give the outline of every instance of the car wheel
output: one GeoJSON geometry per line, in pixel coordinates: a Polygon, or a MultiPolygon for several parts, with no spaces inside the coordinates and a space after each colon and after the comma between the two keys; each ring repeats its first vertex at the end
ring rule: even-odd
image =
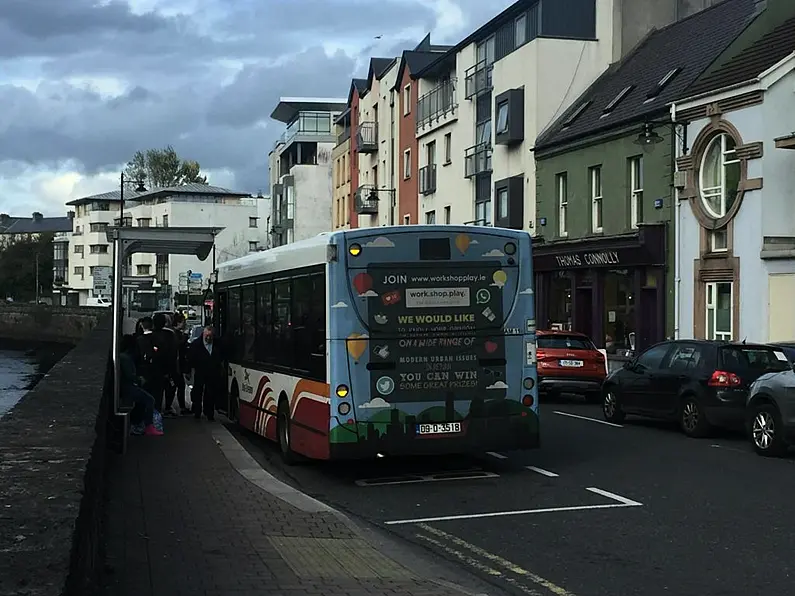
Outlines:
{"type": "Polygon", "coordinates": [[[602,398],[602,409],[603,415],[606,421],[616,424],[621,424],[624,420],[626,415],[622,409],[620,403],[618,396],[614,389],[611,388],[605,391],[602,398]]]}
{"type": "Polygon", "coordinates": [[[681,429],[687,436],[695,438],[701,438],[707,436],[711,427],[702,408],[693,395],[684,397],[680,408],[679,417],[679,424],[681,429]]]}
{"type": "Polygon", "coordinates": [[[784,440],[781,416],[777,408],[771,404],[760,404],[753,408],[750,421],[750,437],[756,453],[762,456],[775,457],[783,455],[787,450],[788,446],[784,440]]]}
{"type": "Polygon", "coordinates": [[[286,465],[291,465],[297,462],[297,457],[291,446],[291,431],[289,406],[287,401],[283,400],[278,406],[277,421],[277,430],[278,442],[282,459],[286,465]]]}

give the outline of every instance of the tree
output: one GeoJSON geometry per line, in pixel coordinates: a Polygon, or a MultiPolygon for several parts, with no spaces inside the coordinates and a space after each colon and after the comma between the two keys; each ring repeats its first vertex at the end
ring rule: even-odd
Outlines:
{"type": "Polygon", "coordinates": [[[178,186],[190,183],[207,184],[207,177],[202,175],[200,165],[196,160],[182,160],[171,145],[163,149],[151,149],[144,151],[137,151],[127,165],[125,171],[125,177],[131,180],[142,180],[150,187],[163,187],[178,186]]]}
{"type": "Polygon", "coordinates": [[[40,296],[52,296],[53,268],[53,233],[42,233],[38,237],[15,239],[0,250],[0,298],[11,297],[18,301],[29,301],[36,297],[36,265],[38,261],[38,280],[40,296]]]}

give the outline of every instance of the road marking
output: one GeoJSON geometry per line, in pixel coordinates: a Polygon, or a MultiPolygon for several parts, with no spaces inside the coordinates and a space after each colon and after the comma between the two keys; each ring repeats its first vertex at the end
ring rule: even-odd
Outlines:
{"type": "Polygon", "coordinates": [[[487,453],[485,454],[498,459],[507,459],[508,457],[502,454],[495,452],[485,452],[487,453]]]}
{"type": "Polygon", "coordinates": [[[569,413],[560,411],[553,411],[553,413],[559,415],[578,419],[588,421],[594,422],[613,427],[619,428],[623,428],[623,425],[619,424],[612,423],[607,421],[579,415],[569,413]]]}
{"type": "Polygon", "coordinates": [[[713,444],[709,446],[712,448],[717,448],[725,450],[732,451],[745,454],[747,454],[750,452],[744,450],[726,446],[718,444],[713,444]]]}
{"type": "Polygon", "coordinates": [[[555,477],[559,477],[559,475],[553,472],[534,466],[526,466],[526,469],[548,477],[554,478],[555,477]]]}
{"type": "Polygon", "coordinates": [[[498,478],[500,474],[481,470],[467,470],[465,471],[454,471],[431,474],[415,475],[408,475],[404,477],[392,477],[368,479],[360,479],[355,481],[356,485],[363,487],[382,486],[404,484],[409,484],[463,480],[473,480],[489,478],[498,478]]]}
{"type": "MultiPolygon", "coordinates": [[[[574,596],[571,592],[536,574],[531,572],[512,562],[466,541],[458,537],[424,524],[418,524],[420,528],[438,538],[446,540],[476,555],[485,559],[509,572],[527,579],[557,596],[574,596]]],[[[528,594],[539,594],[536,590],[522,585],[503,576],[510,583],[528,594]]]]}
{"type": "Polygon", "coordinates": [[[585,489],[586,490],[617,501],[625,506],[642,506],[642,503],[635,501],[614,493],[610,492],[594,487],[590,487],[585,489]]]}

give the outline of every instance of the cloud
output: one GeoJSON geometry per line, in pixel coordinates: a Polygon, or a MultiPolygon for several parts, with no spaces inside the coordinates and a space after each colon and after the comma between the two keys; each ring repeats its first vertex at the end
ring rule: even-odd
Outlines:
{"type": "Polygon", "coordinates": [[[496,382],[486,387],[487,390],[505,390],[509,388],[507,384],[502,381],[496,381],[496,382]]]}
{"type": "Polygon", "coordinates": [[[392,248],[396,245],[392,241],[385,237],[378,237],[373,240],[366,243],[364,247],[375,248],[392,248]]]}
{"type": "Polygon", "coordinates": [[[534,291],[532,287],[528,287],[519,292],[520,295],[533,295],[534,293],[534,291]]]}
{"type": "Polygon", "coordinates": [[[368,402],[364,403],[359,406],[360,409],[380,409],[391,408],[391,404],[387,402],[383,399],[379,397],[376,397],[368,402]]]}
{"type": "Polygon", "coordinates": [[[377,297],[378,295],[379,294],[372,290],[369,290],[364,293],[358,295],[361,297],[377,297]]]}
{"type": "Polygon", "coordinates": [[[339,309],[337,308],[348,308],[348,306],[344,301],[340,301],[331,306],[331,308],[339,309]]]}
{"type": "Polygon", "coordinates": [[[489,251],[482,254],[482,257],[503,257],[505,256],[503,252],[497,249],[493,249],[489,251]]]}

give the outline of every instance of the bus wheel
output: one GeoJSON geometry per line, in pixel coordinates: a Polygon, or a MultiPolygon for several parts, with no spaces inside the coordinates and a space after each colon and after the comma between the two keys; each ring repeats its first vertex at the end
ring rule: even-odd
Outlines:
{"type": "Polygon", "coordinates": [[[296,454],[292,451],[291,440],[290,417],[289,405],[287,401],[283,399],[278,406],[277,430],[278,440],[281,456],[285,464],[290,465],[296,463],[297,459],[296,454]]]}
{"type": "Polygon", "coordinates": [[[228,410],[228,417],[231,422],[235,423],[239,423],[239,396],[238,391],[236,386],[234,386],[231,393],[229,400],[228,410]]]}

